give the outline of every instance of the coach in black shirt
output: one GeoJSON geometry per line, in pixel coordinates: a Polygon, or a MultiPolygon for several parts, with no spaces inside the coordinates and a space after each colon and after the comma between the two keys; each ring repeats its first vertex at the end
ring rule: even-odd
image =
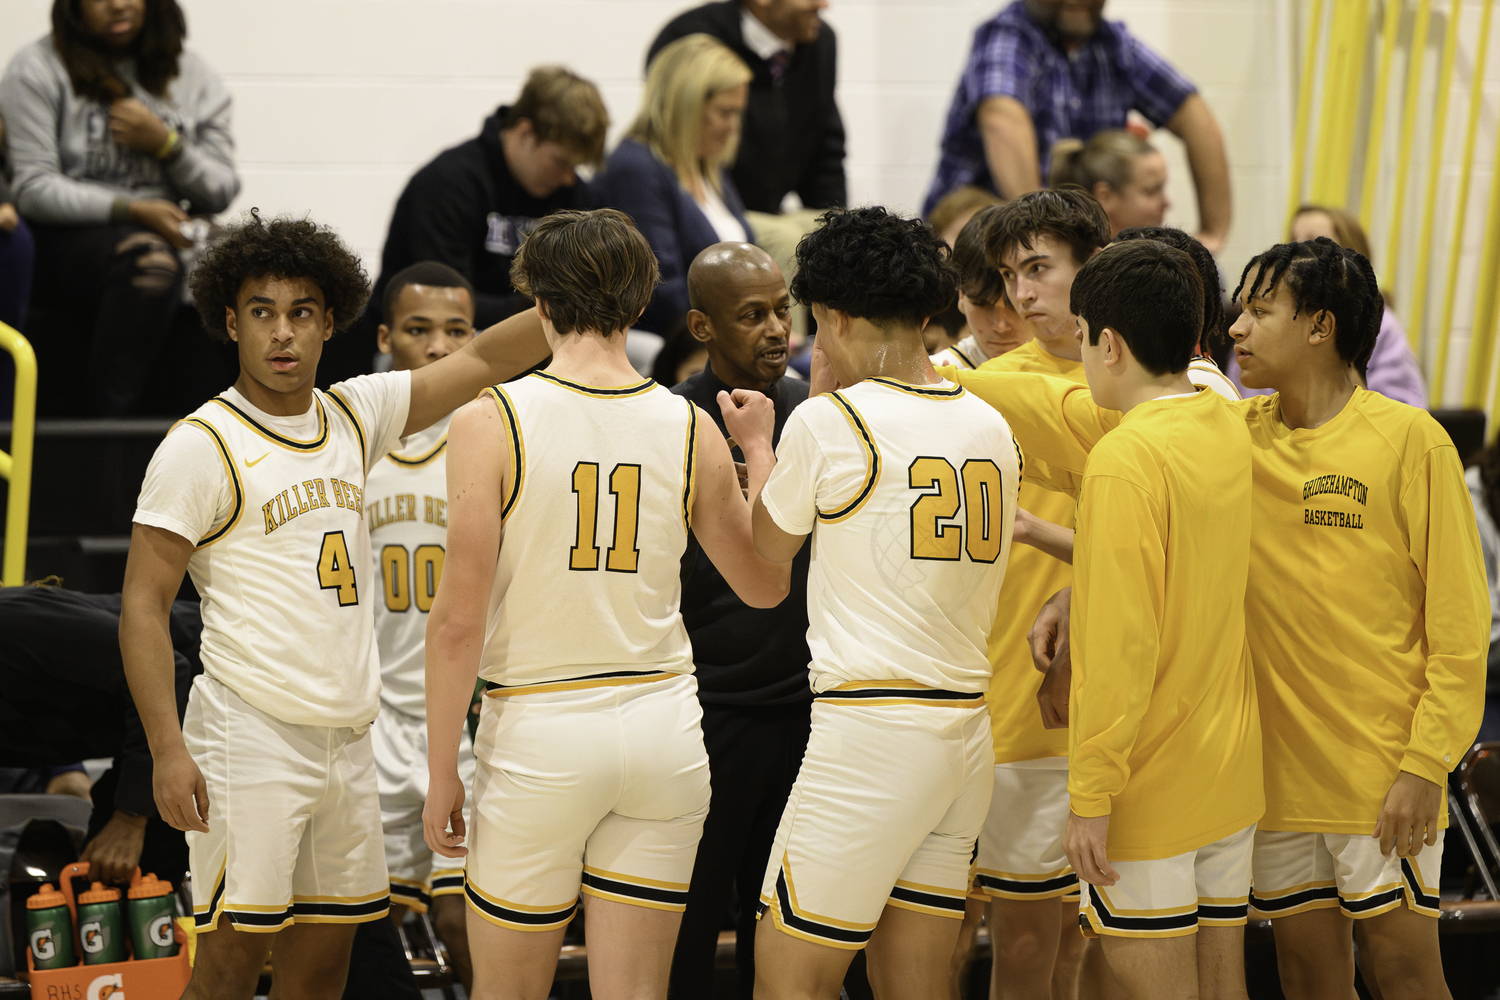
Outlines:
{"type": "Polygon", "coordinates": [[[738,158],[730,173],[748,211],[777,214],[787,192],[796,191],[806,209],[824,209],[846,204],[844,128],[834,95],[837,56],[835,33],[818,15],[828,0],[722,0],[691,9],[675,17],[664,27],[648,50],[647,63],[664,45],[689,34],[706,33],[726,43],[754,73],[743,119],[738,158]]]}
{"type": "MultiPolygon", "coordinates": [[[[753,984],[755,909],[775,833],[806,747],[810,723],[806,590],[811,546],[804,546],[794,560],[790,593],[776,609],[752,609],[740,601],[693,540],[684,556],[681,611],[692,645],[703,718],[702,727],[711,768],[711,802],[699,847],[672,967],[669,996],[695,999],[711,995],[717,936],[724,923],[734,887],[739,895],[737,967],[743,997],[750,997],[753,984]]],[[[808,384],[785,374],[788,356],[788,293],[778,267],[762,250],[748,244],[720,242],[701,252],[689,269],[689,330],[708,349],[709,366],[672,389],[705,410],[724,433],[717,393],[742,388],[764,392],[775,402],[775,441],[793,408],[808,398],[808,384]]]]}

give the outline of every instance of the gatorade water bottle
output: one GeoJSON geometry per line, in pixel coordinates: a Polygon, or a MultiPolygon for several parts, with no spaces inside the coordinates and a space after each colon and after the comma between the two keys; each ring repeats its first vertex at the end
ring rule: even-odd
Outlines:
{"type": "Polygon", "coordinates": [[[78,963],[74,954],[71,916],[64,895],[49,884],[43,884],[39,892],[27,899],[27,934],[34,967],[40,971],[74,966],[78,963]]]}
{"type": "Polygon", "coordinates": [[[123,961],[127,959],[119,902],[122,895],[118,889],[104,887],[100,882],[93,882],[91,890],[78,896],[78,929],[84,964],[90,965],[123,961]]]}
{"type": "Polygon", "coordinates": [[[177,952],[177,943],[174,936],[174,924],[175,910],[171,894],[172,888],[169,882],[159,880],[151,873],[132,884],[128,891],[127,916],[135,959],[151,959],[173,957],[177,952]]]}

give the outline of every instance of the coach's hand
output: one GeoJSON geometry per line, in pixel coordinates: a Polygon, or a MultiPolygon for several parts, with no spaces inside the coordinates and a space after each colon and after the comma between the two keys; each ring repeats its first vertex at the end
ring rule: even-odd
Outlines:
{"type": "Polygon", "coordinates": [[[205,782],[200,769],[184,745],[155,757],[153,771],[153,791],[159,815],[173,828],[183,831],[207,832],[210,804],[205,782]]]}
{"type": "Polygon", "coordinates": [[[1045,672],[1037,697],[1044,727],[1048,729],[1066,729],[1068,725],[1068,711],[1071,683],[1071,664],[1067,656],[1055,658],[1053,663],[1045,672]]]}
{"type": "Polygon", "coordinates": [[[1106,853],[1107,834],[1109,819],[1108,815],[1087,818],[1078,816],[1070,810],[1064,837],[1064,846],[1068,861],[1079,878],[1088,883],[1107,887],[1115,884],[1120,877],[1109,863],[1106,853]]]}
{"type": "Polygon", "coordinates": [[[148,818],[144,816],[136,816],[117,810],[96,836],[85,845],[79,859],[90,864],[90,873],[93,878],[108,884],[126,884],[140,862],[148,818]]]}
{"type": "Polygon", "coordinates": [[[1411,772],[1400,771],[1387,794],[1371,837],[1379,840],[1382,854],[1389,857],[1394,849],[1397,857],[1417,856],[1425,845],[1435,845],[1439,832],[1439,820],[1443,799],[1443,787],[1411,772]]]}
{"type": "Polygon", "coordinates": [[[1045,673],[1057,662],[1070,666],[1069,624],[1070,618],[1071,586],[1057,592],[1043,605],[1027,638],[1031,648],[1034,664],[1037,670],[1045,673]]]}
{"type": "Polygon", "coordinates": [[[463,846],[466,836],[466,827],[462,810],[466,792],[455,768],[442,774],[431,774],[422,816],[425,842],[434,852],[444,857],[453,858],[465,857],[469,850],[463,846]]]}

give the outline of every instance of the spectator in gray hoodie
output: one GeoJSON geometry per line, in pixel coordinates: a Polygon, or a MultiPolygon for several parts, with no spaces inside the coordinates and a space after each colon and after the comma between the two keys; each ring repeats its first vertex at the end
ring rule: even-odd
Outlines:
{"type": "Polygon", "coordinates": [[[15,204],[34,232],[37,256],[30,335],[39,355],[43,412],[120,415],[132,412],[168,332],[181,290],[181,265],[175,249],[191,245],[181,226],[191,215],[223,212],[239,190],[230,131],[230,96],[222,80],[196,55],[183,49],[186,22],[176,0],[54,0],[51,33],[17,52],[0,79],[0,117],[5,123],[15,204]],[[74,358],[86,358],[86,374],[74,358]]]}

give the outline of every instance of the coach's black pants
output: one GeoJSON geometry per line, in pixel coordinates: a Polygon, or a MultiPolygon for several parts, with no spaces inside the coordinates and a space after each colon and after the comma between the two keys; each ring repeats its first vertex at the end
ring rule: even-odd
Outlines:
{"type": "Polygon", "coordinates": [[[701,1000],[710,996],[718,934],[727,920],[733,891],[738,890],[736,963],[741,996],[749,1000],[753,991],[755,910],[774,837],[808,742],[811,702],[775,707],[726,707],[703,704],[703,734],[711,768],[711,801],[697,855],[672,965],[669,994],[675,1000],[701,1000]]]}

